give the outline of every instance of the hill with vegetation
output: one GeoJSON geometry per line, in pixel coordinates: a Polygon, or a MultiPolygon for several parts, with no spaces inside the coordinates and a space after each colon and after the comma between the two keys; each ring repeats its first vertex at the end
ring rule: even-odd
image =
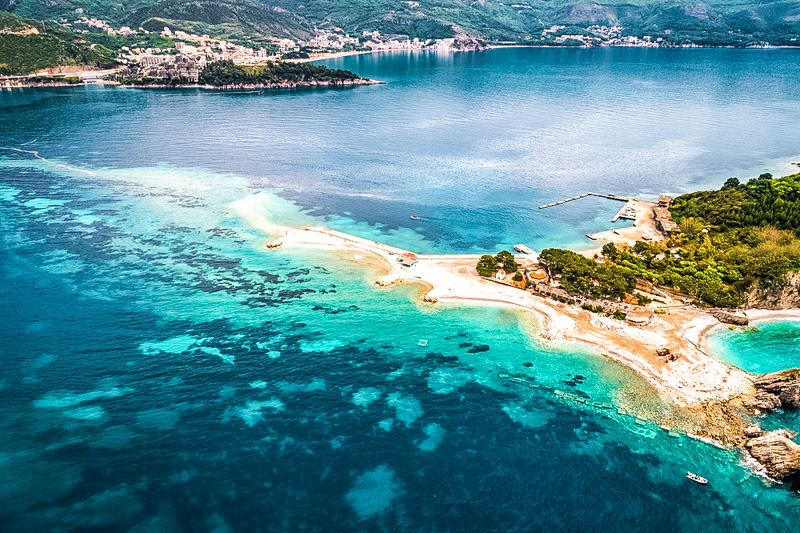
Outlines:
{"type": "Polygon", "coordinates": [[[265,66],[251,67],[244,67],[236,65],[231,61],[220,61],[209,64],[200,74],[199,83],[216,86],[252,84],[297,83],[310,82],[339,83],[360,79],[358,75],[344,69],[332,69],[322,66],[305,63],[279,62],[268,62],[265,66]]]}
{"type": "Polygon", "coordinates": [[[450,37],[461,34],[493,41],[540,42],[542,29],[561,24],[563,34],[581,34],[589,25],[623,26],[625,35],[642,36],[647,35],[673,43],[694,43],[704,45],[746,46],[765,41],[775,45],[800,45],[800,3],[793,1],[720,0],[708,3],[662,0],[606,0],[595,3],[566,0],[534,0],[514,2],[483,0],[476,2],[469,0],[352,0],[335,2],[328,0],[131,0],[122,4],[101,0],[0,0],[0,8],[15,10],[19,15],[46,20],[74,17],[78,8],[86,15],[103,19],[114,25],[165,24],[190,31],[202,24],[211,29],[209,34],[240,33],[253,37],[273,36],[307,39],[316,27],[353,33],[377,30],[385,34],[401,34],[425,39],[450,37]]]}
{"type": "Polygon", "coordinates": [[[146,86],[150,85],[183,87],[197,85],[218,88],[246,87],[285,88],[326,85],[331,86],[340,86],[350,84],[368,84],[376,82],[362,78],[352,72],[341,69],[333,69],[318,65],[279,61],[256,66],[245,66],[237,65],[229,60],[210,62],[200,73],[196,83],[181,77],[165,78],[126,78],[124,69],[118,76],[118,81],[125,85],[146,86]]]}
{"type": "Polygon", "coordinates": [[[796,306],[800,300],[796,273],[800,268],[800,174],[774,179],[768,173],[741,184],[736,178],[729,179],[720,190],[691,193],[678,197],[670,210],[681,231],[665,241],[648,243],[639,241],[633,247],[622,247],[611,244],[604,245],[602,263],[567,250],[549,249],[541,251],[541,259],[552,275],[561,276],[560,285],[571,293],[619,298],[633,291],[640,279],[691,297],[699,303],[720,307],[736,307],[744,305],[796,306]],[[777,295],[778,301],[771,301],[763,295],[777,295]]]}
{"type": "Polygon", "coordinates": [[[10,13],[0,12],[0,75],[23,75],[42,69],[78,65],[105,67],[113,64],[113,52],[102,45],[86,43],[76,35],[68,30],[43,23],[26,20],[10,13]]]}

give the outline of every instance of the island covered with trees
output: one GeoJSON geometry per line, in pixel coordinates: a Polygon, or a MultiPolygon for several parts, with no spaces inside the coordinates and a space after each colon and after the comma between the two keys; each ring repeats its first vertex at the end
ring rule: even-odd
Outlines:
{"type": "MultiPolygon", "coordinates": [[[[602,253],[590,258],[569,250],[551,248],[541,251],[540,263],[559,287],[572,295],[620,300],[634,295],[641,300],[643,296],[637,287],[655,287],[703,306],[730,308],[760,306],[773,307],[794,306],[800,302],[800,196],[800,173],[776,179],[768,173],[743,183],[735,178],[728,179],[720,190],[689,193],[676,198],[669,210],[680,229],[664,240],[650,242],[638,241],[632,246],[609,243],[603,246],[602,253]]],[[[488,259],[481,259],[477,271],[483,276],[491,276],[496,270],[488,259]]]]}
{"type": "Polygon", "coordinates": [[[131,77],[129,71],[124,71],[117,77],[120,84],[135,86],[186,87],[199,86],[209,88],[286,88],[324,86],[341,86],[374,84],[379,82],[363,78],[348,70],[328,68],[324,66],[282,61],[271,61],[255,66],[240,66],[229,60],[211,62],[200,71],[196,81],[180,76],[163,78],[131,77]]]}

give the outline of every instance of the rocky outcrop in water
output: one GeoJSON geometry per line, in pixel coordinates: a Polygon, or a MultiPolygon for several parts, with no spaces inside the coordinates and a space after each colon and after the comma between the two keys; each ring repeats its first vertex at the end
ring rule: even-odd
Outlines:
{"type": "Polygon", "coordinates": [[[800,471],[800,446],[793,440],[798,434],[786,429],[764,432],[757,423],[746,428],[745,433],[750,438],[745,444],[745,448],[765,469],[767,474],[774,479],[782,480],[800,471]]]}
{"type": "Polygon", "coordinates": [[[778,396],[765,391],[758,391],[753,398],[746,402],[747,407],[762,412],[773,411],[781,407],[781,402],[778,396]]]}
{"type": "Polygon", "coordinates": [[[753,383],[757,389],[756,395],[745,404],[750,408],[765,411],[770,411],[780,408],[795,408],[800,407],[800,368],[796,368],[759,375],[753,383]]]}

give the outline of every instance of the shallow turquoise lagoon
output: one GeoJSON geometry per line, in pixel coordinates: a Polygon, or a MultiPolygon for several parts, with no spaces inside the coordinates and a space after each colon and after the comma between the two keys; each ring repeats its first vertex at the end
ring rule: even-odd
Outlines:
{"type": "Polygon", "coordinates": [[[709,350],[725,362],[754,373],[762,373],[800,367],[800,321],[773,321],[771,322],[761,322],[745,328],[736,327],[720,329],[710,336],[707,342],[709,350]]]}

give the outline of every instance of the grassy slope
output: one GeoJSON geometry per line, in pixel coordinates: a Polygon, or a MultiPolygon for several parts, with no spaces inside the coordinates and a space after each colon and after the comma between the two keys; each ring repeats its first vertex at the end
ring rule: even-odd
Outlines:
{"type": "Polygon", "coordinates": [[[112,62],[112,52],[101,45],[92,47],[86,44],[74,42],[76,36],[71,32],[58,28],[53,28],[44,24],[28,21],[4,12],[0,12],[0,30],[6,30],[0,33],[0,75],[10,75],[27,74],[40,69],[59,66],[78,65],[106,66],[112,62]],[[40,34],[18,35],[7,33],[23,30],[34,26],[40,34]]]}
{"type": "Polygon", "coordinates": [[[312,26],[305,20],[290,13],[268,7],[255,0],[226,0],[222,3],[218,0],[161,0],[158,4],[141,8],[126,16],[125,21],[137,25],[141,23],[149,26],[158,25],[159,21],[165,19],[173,26],[190,30],[199,23],[206,26],[207,30],[213,34],[223,31],[230,31],[235,27],[240,28],[240,33],[250,36],[267,35],[297,37],[307,39],[313,35],[312,26]]]}

